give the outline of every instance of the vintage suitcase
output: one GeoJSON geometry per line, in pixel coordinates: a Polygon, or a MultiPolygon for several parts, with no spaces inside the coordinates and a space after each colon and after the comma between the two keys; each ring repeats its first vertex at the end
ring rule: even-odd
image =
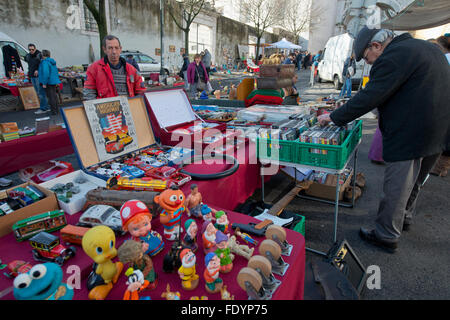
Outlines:
{"type": "Polygon", "coordinates": [[[293,78],[295,75],[295,65],[291,64],[288,64],[270,65],[265,64],[260,66],[260,77],[269,78],[279,78],[283,79],[288,78],[293,78]]]}
{"type": "MultiPolygon", "coordinates": [[[[83,105],[63,108],[62,113],[65,124],[81,169],[86,173],[106,181],[111,177],[109,175],[98,173],[97,168],[101,165],[130,154],[153,147],[159,148],[153,132],[147,108],[142,96],[132,98],[128,98],[129,110],[134,123],[136,143],[136,146],[130,144],[124,147],[122,151],[113,154],[111,159],[106,160],[102,160],[97,150],[96,142],[92,133],[87,114],[83,105]]],[[[185,149],[182,154],[183,159],[189,158],[194,154],[194,150],[189,149],[185,149]]],[[[102,100],[97,100],[98,104],[102,104],[102,100]]],[[[164,149],[170,149],[165,146],[164,149]]]]}
{"type": "Polygon", "coordinates": [[[205,147],[202,140],[208,137],[215,136],[225,132],[227,127],[225,123],[208,123],[201,119],[194,111],[187,95],[183,89],[177,88],[172,89],[158,90],[145,93],[145,99],[150,116],[151,123],[156,136],[159,137],[163,145],[176,146],[187,148],[197,149],[205,147]]]}
{"type": "Polygon", "coordinates": [[[257,78],[257,88],[260,89],[278,89],[290,87],[294,84],[294,82],[292,78],[263,78],[259,77],[261,78],[257,78]]]}

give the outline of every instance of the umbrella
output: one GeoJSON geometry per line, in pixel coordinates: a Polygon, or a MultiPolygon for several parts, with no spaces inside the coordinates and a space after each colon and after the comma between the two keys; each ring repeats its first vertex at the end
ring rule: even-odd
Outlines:
{"type": "Polygon", "coordinates": [[[301,49],[302,47],[298,45],[296,45],[283,38],[282,40],[272,44],[267,48],[287,49],[301,49]]]}

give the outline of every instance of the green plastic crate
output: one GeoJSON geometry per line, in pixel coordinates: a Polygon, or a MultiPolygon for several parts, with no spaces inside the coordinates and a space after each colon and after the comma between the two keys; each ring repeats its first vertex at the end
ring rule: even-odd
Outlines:
{"type": "Polygon", "coordinates": [[[329,145],[306,143],[297,141],[278,140],[274,140],[259,138],[257,140],[257,155],[258,159],[279,161],[326,168],[339,170],[343,168],[349,157],[362,137],[362,120],[358,120],[354,129],[349,133],[343,143],[337,146],[333,145],[329,145]],[[326,154],[320,153],[315,153],[314,150],[326,150],[326,154]]]}
{"type": "Polygon", "coordinates": [[[300,233],[305,237],[305,222],[306,218],[304,216],[297,214],[297,216],[301,217],[301,220],[298,221],[294,227],[293,230],[300,233]]]}

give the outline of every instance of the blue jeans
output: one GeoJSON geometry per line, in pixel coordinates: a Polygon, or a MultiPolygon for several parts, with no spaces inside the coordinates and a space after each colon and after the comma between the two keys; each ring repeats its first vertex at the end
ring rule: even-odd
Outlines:
{"type": "Polygon", "coordinates": [[[351,97],[352,87],[352,82],[351,78],[346,78],[340,93],[339,95],[340,97],[344,96],[345,93],[346,95],[346,97],[351,97]]]}
{"type": "Polygon", "coordinates": [[[49,109],[48,101],[46,95],[45,89],[41,86],[40,87],[39,78],[37,77],[31,77],[31,80],[34,87],[39,98],[40,102],[40,109],[43,111],[48,111],[49,109]]]}

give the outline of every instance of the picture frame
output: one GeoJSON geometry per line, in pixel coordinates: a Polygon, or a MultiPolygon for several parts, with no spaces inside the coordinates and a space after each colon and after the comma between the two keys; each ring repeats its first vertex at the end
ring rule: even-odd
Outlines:
{"type": "Polygon", "coordinates": [[[23,105],[25,110],[37,109],[40,107],[40,103],[39,98],[33,86],[20,86],[22,87],[18,87],[19,94],[23,105]]]}

